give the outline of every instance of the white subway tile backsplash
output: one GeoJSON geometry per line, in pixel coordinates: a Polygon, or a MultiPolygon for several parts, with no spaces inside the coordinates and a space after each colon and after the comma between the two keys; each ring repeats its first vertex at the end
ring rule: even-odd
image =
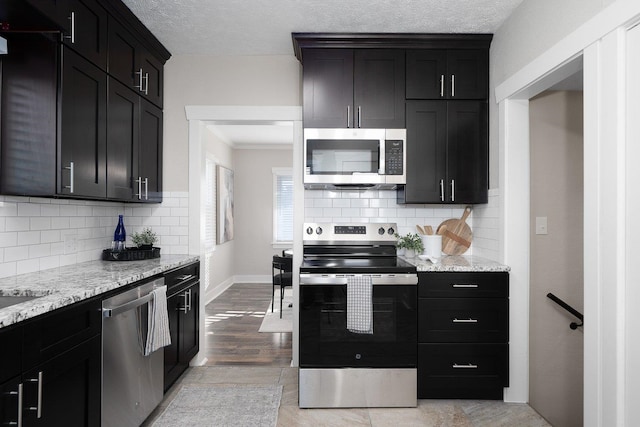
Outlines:
{"type": "Polygon", "coordinates": [[[4,277],[87,261],[100,259],[102,250],[110,245],[119,214],[123,214],[128,237],[145,227],[151,227],[159,236],[163,253],[187,253],[189,244],[189,203],[188,192],[165,193],[163,203],[159,205],[127,204],[108,202],[32,198],[13,196],[0,196],[0,277],[4,277]],[[74,248],[75,252],[65,254],[74,248]]]}

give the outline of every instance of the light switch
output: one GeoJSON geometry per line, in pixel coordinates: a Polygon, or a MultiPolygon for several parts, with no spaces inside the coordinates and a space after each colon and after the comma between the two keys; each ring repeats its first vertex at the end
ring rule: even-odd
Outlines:
{"type": "Polygon", "coordinates": [[[535,220],[535,234],[538,235],[547,235],[548,233],[547,222],[547,218],[546,216],[544,217],[536,217],[535,220]]]}

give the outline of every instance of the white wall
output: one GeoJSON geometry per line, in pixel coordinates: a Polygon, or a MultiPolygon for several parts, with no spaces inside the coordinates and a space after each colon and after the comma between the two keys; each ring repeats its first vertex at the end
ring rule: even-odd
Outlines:
{"type": "Polygon", "coordinates": [[[281,249],[273,247],[273,200],[272,167],[292,167],[293,151],[289,149],[247,149],[234,150],[235,166],[235,221],[235,235],[236,249],[234,259],[234,275],[239,276],[238,281],[264,281],[266,277],[270,283],[272,254],[280,253],[281,249]]]}

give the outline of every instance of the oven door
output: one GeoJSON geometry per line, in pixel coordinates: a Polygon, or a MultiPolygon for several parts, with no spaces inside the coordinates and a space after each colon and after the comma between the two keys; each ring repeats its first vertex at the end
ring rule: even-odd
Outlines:
{"type": "Polygon", "coordinates": [[[404,368],[415,367],[417,362],[417,275],[391,275],[391,280],[377,279],[373,280],[373,334],[352,333],[347,328],[347,290],[346,279],[324,275],[320,278],[302,274],[301,278],[300,295],[300,368],[404,368]],[[404,280],[397,277],[406,276],[404,280]]]}

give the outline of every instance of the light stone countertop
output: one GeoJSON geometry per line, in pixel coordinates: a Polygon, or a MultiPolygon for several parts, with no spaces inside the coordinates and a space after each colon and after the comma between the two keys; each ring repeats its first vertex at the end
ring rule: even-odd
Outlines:
{"type": "Polygon", "coordinates": [[[422,260],[417,256],[414,258],[409,258],[401,257],[406,261],[416,266],[418,272],[506,272],[510,271],[510,267],[488,259],[471,255],[464,255],[450,256],[445,255],[433,262],[430,260],[422,260]]]}
{"type": "Polygon", "coordinates": [[[134,261],[93,261],[4,278],[0,279],[0,296],[37,296],[38,298],[0,309],[0,329],[11,325],[118,288],[153,276],[183,265],[200,260],[198,256],[188,255],[163,255],[159,258],[134,261]]]}

